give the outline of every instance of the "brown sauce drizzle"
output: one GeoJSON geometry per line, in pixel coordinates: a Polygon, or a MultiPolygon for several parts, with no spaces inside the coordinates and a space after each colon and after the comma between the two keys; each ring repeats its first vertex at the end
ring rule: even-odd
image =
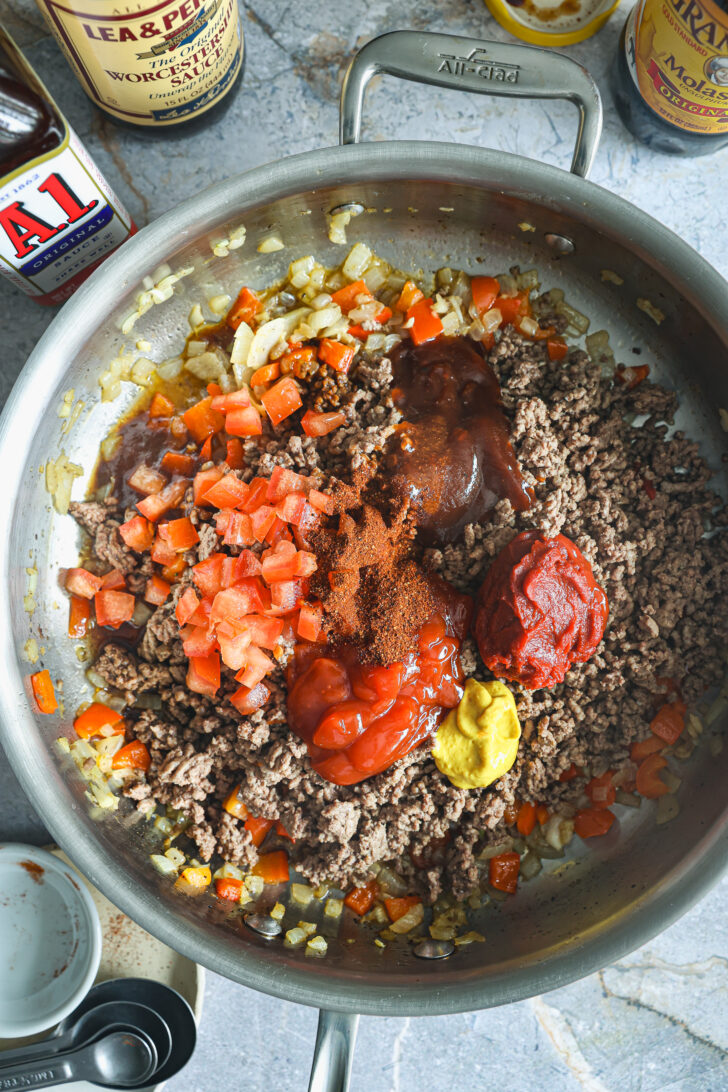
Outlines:
{"type": "Polygon", "coordinates": [[[423,540],[440,543],[453,542],[468,523],[477,522],[487,516],[501,499],[508,499],[518,512],[527,509],[532,501],[510,443],[508,423],[502,410],[499,383],[477,344],[468,338],[442,338],[417,346],[404,342],[392,353],[393,373],[392,398],[404,417],[388,447],[387,464],[395,491],[410,499],[423,540]]]}

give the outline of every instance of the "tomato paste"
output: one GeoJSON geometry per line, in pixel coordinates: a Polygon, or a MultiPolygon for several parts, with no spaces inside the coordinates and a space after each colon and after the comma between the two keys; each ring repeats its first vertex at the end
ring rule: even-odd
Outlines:
{"type": "Polygon", "coordinates": [[[479,595],[474,626],[475,635],[484,664],[498,677],[512,679],[533,690],[561,683],[572,662],[586,662],[594,653],[603,635],[608,615],[607,597],[595,580],[589,563],[574,543],[561,534],[549,539],[540,531],[526,531],[515,537],[499,554],[489,570],[479,595]]]}
{"type": "Polygon", "coordinates": [[[289,671],[288,713],[291,730],[307,743],[311,764],[321,777],[338,785],[351,785],[381,772],[419,745],[436,730],[445,711],[457,706],[463,693],[463,675],[459,657],[460,639],[438,613],[419,630],[417,651],[410,652],[399,662],[384,667],[363,662],[362,650],[355,645],[337,647],[298,644],[289,671]]]}

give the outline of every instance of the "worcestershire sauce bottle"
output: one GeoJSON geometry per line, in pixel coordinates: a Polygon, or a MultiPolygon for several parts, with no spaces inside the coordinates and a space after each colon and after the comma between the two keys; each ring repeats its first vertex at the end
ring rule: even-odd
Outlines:
{"type": "Polygon", "coordinates": [[[137,230],[130,217],[41,83],[8,34],[0,26],[0,273],[41,304],[55,304],[65,300],[99,263],[137,230]]]}
{"type": "Polygon", "coordinates": [[[705,155],[728,145],[728,0],[640,0],[627,19],[621,38],[616,65],[613,71],[613,87],[617,108],[624,123],[637,138],[657,152],[683,156],[705,155]]]}

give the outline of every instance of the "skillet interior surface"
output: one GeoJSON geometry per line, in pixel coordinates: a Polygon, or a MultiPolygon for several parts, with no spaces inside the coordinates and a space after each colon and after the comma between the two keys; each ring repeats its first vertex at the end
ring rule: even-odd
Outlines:
{"type": "Polygon", "coordinates": [[[655,827],[652,804],[622,818],[618,829],[587,847],[575,839],[566,862],[555,861],[500,908],[486,908],[474,924],[487,938],[442,962],[421,963],[404,950],[374,948],[371,934],[348,923],[320,962],[261,938],[224,913],[214,898],[181,896],[149,866],[148,854],[158,849],[149,826],[123,811],[92,816],[74,766],[52,746],[58,734],[72,735],[73,709],[91,693],[72,643],[65,636],[67,617],[58,571],[76,562],[79,539],[74,521],[55,514],[44,486],[44,462],[62,451],[85,471],[74,485],[73,497],[83,498],[103,435],[139,392],[129,384],[111,405],[99,402],[98,374],[121,347],[146,338],[155,361],[174,356],[186,334],[189,307],[221,291],[275,282],[294,258],[311,253],[333,266],[347,253],[327,239],[326,212],[354,200],[367,209],[348,226],[349,245],[360,239],[401,269],[432,271],[447,265],[474,273],[538,267],[543,287],[563,287],[571,304],[591,317],[591,330],[608,329],[617,360],[650,364],[652,375],[681,392],[679,425],[697,439],[721,477],[724,441],[716,408],[728,405],[728,288],[718,275],[677,238],[623,201],[571,175],[509,155],[448,145],[401,143],[327,149],[292,158],[214,187],[145,229],[100,269],[63,309],[27,363],[0,422],[0,457],[6,481],[0,500],[0,572],[7,599],[0,636],[5,678],[0,693],[1,737],[21,782],[57,841],[88,877],[121,908],[161,940],[221,974],[291,1000],[361,1013],[429,1014],[466,1010],[517,1000],[581,977],[647,940],[681,914],[718,877],[728,843],[728,815],[723,788],[728,776],[728,755],[700,747],[685,768],[680,814],[668,827],[655,827]],[[142,279],[162,262],[194,271],[176,285],[174,297],[141,317],[130,336],[119,331],[142,279]],[[37,717],[31,712],[25,643],[31,635],[43,647],[42,665],[64,681],[62,717],[37,717]],[[242,223],[247,227],[247,243],[224,258],[213,257],[210,242],[242,223]],[[67,434],[56,411],[69,388],[85,407],[67,434]],[[574,253],[557,260],[545,236],[559,232],[574,241],[574,253]],[[287,248],[264,256],[255,248],[274,229],[287,248]],[[39,572],[33,614],[24,609],[29,567],[39,572]],[[636,304],[647,299],[666,316],[659,326],[636,304]],[[618,273],[624,284],[603,281],[604,269],[618,273]]]}

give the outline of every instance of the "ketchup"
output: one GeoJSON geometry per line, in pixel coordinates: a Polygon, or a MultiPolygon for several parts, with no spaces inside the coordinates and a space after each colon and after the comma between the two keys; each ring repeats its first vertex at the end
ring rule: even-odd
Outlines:
{"type": "Polygon", "coordinates": [[[605,594],[595,581],[590,565],[577,546],[562,534],[549,539],[541,531],[527,531],[516,536],[498,555],[488,572],[477,601],[474,631],[482,659],[495,676],[520,682],[527,689],[550,687],[562,682],[571,663],[586,661],[593,655],[603,635],[608,615],[608,602],[605,594]]]}
{"type": "Polygon", "coordinates": [[[290,729],[307,743],[312,766],[321,777],[340,786],[354,784],[383,771],[423,742],[438,727],[444,711],[457,706],[463,693],[463,674],[459,658],[460,639],[440,614],[436,614],[419,629],[417,651],[408,653],[401,662],[382,667],[363,662],[362,649],[353,644],[337,648],[313,644],[298,644],[288,672],[288,712],[290,729]]]}
{"type": "Polygon", "coordinates": [[[434,542],[454,541],[468,523],[480,521],[505,497],[519,511],[528,508],[531,500],[509,440],[509,427],[501,407],[498,379],[475,342],[465,337],[442,337],[417,346],[405,341],[392,353],[393,373],[392,398],[405,418],[390,442],[388,464],[396,491],[411,499],[422,537],[434,542]]]}

